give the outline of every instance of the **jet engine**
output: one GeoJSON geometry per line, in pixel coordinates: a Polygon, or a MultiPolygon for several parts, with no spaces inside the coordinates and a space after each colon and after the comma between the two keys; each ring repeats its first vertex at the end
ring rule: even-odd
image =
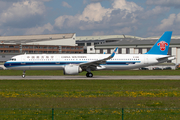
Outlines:
{"type": "Polygon", "coordinates": [[[64,68],[64,75],[74,75],[79,73],[83,71],[82,70],[81,67],[80,67],[76,65],[66,65],[64,68]]]}

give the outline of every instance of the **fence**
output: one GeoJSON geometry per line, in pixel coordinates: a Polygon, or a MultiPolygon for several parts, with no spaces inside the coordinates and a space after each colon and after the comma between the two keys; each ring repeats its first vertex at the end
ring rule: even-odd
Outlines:
{"type": "Polygon", "coordinates": [[[50,108],[52,109],[46,108],[23,108],[19,109],[15,108],[1,108],[0,111],[0,118],[3,120],[7,120],[11,119],[16,120],[24,120],[22,119],[29,120],[49,120],[72,119],[70,120],[76,119],[95,120],[99,120],[103,119],[109,120],[107,119],[114,120],[136,120],[134,119],[142,120],[146,119],[147,120],[161,119],[165,120],[179,120],[180,116],[180,108],[50,108]]]}

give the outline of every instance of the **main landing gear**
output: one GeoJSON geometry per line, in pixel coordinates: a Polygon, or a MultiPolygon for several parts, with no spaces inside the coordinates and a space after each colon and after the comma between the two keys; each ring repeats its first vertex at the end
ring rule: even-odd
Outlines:
{"type": "Polygon", "coordinates": [[[86,75],[86,77],[93,77],[93,74],[91,72],[87,72],[86,75]]]}
{"type": "Polygon", "coordinates": [[[26,71],[24,69],[23,73],[22,78],[25,78],[25,73],[26,71]]]}

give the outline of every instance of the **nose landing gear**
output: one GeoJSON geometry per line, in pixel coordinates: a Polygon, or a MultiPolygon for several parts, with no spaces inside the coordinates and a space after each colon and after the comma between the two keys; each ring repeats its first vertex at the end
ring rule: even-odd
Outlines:
{"type": "Polygon", "coordinates": [[[23,73],[22,78],[25,78],[25,73],[26,71],[24,69],[23,73]]]}

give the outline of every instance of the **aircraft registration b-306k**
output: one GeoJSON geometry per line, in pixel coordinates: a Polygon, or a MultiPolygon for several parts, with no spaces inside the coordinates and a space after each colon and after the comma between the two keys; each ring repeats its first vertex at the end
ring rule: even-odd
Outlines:
{"type": "Polygon", "coordinates": [[[173,31],[166,31],[161,37],[147,53],[143,54],[115,54],[118,48],[117,47],[111,55],[107,54],[28,54],[18,55],[13,57],[4,64],[5,67],[9,69],[22,70],[24,71],[22,77],[25,77],[25,71],[28,70],[63,70],[65,75],[73,75],[85,71],[87,72],[86,76],[89,77],[93,77],[93,75],[90,71],[101,70],[121,70],[139,68],[157,64],[165,62],[169,60],[173,60],[176,58],[173,56],[167,55],[171,38],[172,32],[173,31]]]}

